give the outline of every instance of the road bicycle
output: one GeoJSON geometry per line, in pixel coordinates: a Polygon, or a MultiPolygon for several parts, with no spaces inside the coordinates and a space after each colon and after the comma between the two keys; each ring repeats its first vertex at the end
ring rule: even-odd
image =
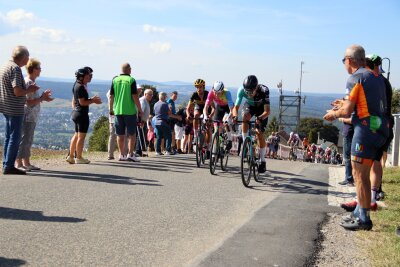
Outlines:
{"type": "Polygon", "coordinates": [[[229,157],[229,150],[227,149],[228,143],[228,137],[226,131],[225,132],[224,122],[220,121],[215,121],[213,122],[217,124],[216,125],[215,131],[213,135],[211,147],[211,153],[209,165],[210,171],[211,174],[215,174],[216,167],[218,162],[220,162],[221,168],[224,171],[228,170],[227,169],[227,165],[229,157]]]}
{"type": "Polygon", "coordinates": [[[255,122],[243,122],[249,124],[249,128],[248,132],[249,134],[243,142],[241,154],[241,176],[244,187],[249,187],[250,182],[252,175],[256,182],[262,182],[258,170],[260,164],[259,159],[259,151],[256,138],[255,131],[255,122]]]}
{"type": "Polygon", "coordinates": [[[204,123],[203,124],[202,118],[195,118],[195,120],[199,120],[199,128],[197,132],[197,137],[196,135],[195,141],[196,159],[197,167],[201,167],[202,164],[205,164],[207,149],[207,148],[205,144],[205,140],[207,129],[208,126],[204,123]]]}

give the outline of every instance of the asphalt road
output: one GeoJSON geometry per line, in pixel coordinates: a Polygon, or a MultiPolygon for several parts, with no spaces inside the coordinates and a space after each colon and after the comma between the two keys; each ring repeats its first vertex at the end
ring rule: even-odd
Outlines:
{"type": "Polygon", "coordinates": [[[265,185],[252,181],[253,188],[244,188],[240,179],[238,158],[231,158],[229,172],[217,171],[217,175],[211,176],[207,167],[197,169],[193,155],[180,155],[144,158],[138,163],[111,161],[95,161],[88,165],[64,165],[23,176],[0,176],[0,266],[19,266],[24,264],[32,266],[303,266],[308,264],[315,251],[319,225],[324,219],[329,209],[327,201],[328,173],[326,165],[269,160],[266,167],[272,172],[265,185]]]}

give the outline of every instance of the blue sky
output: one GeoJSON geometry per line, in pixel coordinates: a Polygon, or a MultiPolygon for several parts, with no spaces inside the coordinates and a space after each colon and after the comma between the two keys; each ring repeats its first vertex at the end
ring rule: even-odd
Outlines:
{"type": "Polygon", "coordinates": [[[50,1],[0,0],[0,63],[9,59],[13,47],[20,44],[28,47],[31,55],[42,62],[42,77],[72,78],[76,69],[87,65],[93,67],[95,79],[110,80],[119,73],[121,63],[128,62],[132,64],[134,78],[161,82],[174,80],[190,82],[198,78],[204,78],[208,84],[221,79],[228,87],[239,87],[247,74],[255,74],[261,82],[273,89],[277,84],[282,79],[284,89],[295,90],[299,88],[301,60],[305,62],[302,86],[302,92],[343,93],[347,76],[341,61],[345,50],[350,44],[361,44],[366,50],[367,54],[374,53],[391,59],[391,71],[390,80],[393,87],[400,88],[400,1],[357,1],[250,1],[209,1],[205,0],[139,1],[104,0],[88,1],[50,1]]]}

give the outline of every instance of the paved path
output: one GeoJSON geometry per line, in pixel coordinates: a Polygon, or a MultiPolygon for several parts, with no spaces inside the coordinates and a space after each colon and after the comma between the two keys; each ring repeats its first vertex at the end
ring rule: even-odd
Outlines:
{"type": "MultiPolygon", "coordinates": [[[[274,160],[269,161],[267,167],[272,172],[265,185],[253,182],[251,189],[243,187],[237,167],[232,167],[228,173],[217,171],[217,176],[212,176],[207,168],[196,168],[193,156],[180,155],[155,158],[145,158],[139,163],[108,161],[96,161],[88,165],[65,165],[30,174],[26,176],[0,176],[0,265],[18,266],[24,264],[35,266],[244,266],[248,264],[255,266],[298,266],[306,264],[314,251],[319,226],[329,209],[327,198],[328,186],[328,167],[324,165],[274,160]]],[[[230,166],[239,166],[238,158],[232,158],[230,166]]]]}

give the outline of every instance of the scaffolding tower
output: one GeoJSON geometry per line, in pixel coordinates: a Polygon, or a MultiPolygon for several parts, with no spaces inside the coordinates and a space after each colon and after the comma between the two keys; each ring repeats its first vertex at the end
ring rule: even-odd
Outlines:
{"type": "MultiPolygon", "coordinates": [[[[300,85],[299,90],[295,91],[295,95],[287,95],[283,94],[282,85],[282,80],[277,86],[280,92],[279,101],[279,131],[294,132],[299,133],[300,118],[301,106],[302,99],[301,92],[303,68],[304,61],[301,61],[300,78],[300,85]]],[[[303,105],[305,102],[305,96],[303,99],[303,105]]]]}

